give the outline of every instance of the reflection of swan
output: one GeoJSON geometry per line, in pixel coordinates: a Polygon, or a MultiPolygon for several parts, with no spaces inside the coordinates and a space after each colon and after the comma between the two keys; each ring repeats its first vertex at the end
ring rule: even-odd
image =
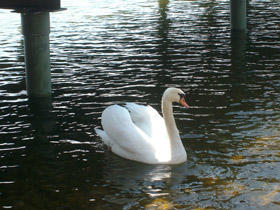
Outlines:
{"type": "Polygon", "coordinates": [[[104,175],[106,179],[113,183],[118,185],[122,189],[127,189],[131,188],[132,190],[136,185],[140,188],[144,186],[143,182],[147,182],[146,184],[150,187],[150,183],[157,182],[165,181],[171,178],[173,169],[181,166],[185,168],[188,167],[188,164],[183,164],[178,166],[176,165],[149,165],[125,160],[112,155],[108,155],[108,153],[104,153],[106,154],[105,159],[103,170],[104,175]]]}
{"type": "Polygon", "coordinates": [[[126,108],[116,105],[110,106],[103,111],[101,121],[104,131],[95,128],[96,133],[102,138],[105,144],[111,148],[112,152],[124,158],[136,161],[152,164],[177,164],[186,161],[187,157],[186,152],[180,138],[175,122],[173,114],[172,102],[177,102],[188,108],[184,98],[184,94],[182,90],[175,88],[168,88],[164,93],[162,99],[162,105],[163,119],[156,110],[149,106],[138,105],[133,103],[127,103],[126,108]]]}
{"type": "Polygon", "coordinates": [[[196,178],[204,168],[199,165],[197,166],[191,161],[186,164],[174,165],[166,165],[161,164],[157,165],[149,165],[125,160],[114,155],[110,155],[108,152],[104,152],[102,172],[103,176],[102,179],[105,180],[108,185],[117,190],[117,192],[121,192],[119,196],[112,194],[105,197],[106,201],[119,199],[120,203],[124,199],[124,204],[131,203],[135,198],[138,202],[140,197],[145,197],[147,196],[151,198],[166,196],[171,194],[177,197],[179,191],[173,189],[189,188],[196,178]],[[133,196],[128,196],[128,194],[133,194],[133,196]]]}

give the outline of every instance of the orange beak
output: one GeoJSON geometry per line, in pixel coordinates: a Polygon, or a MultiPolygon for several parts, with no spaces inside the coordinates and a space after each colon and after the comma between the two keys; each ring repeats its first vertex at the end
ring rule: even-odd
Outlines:
{"type": "Polygon", "coordinates": [[[186,108],[188,108],[186,109],[190,108],[188,104],[186,102],[184,98],[185,97],[181,97],[180,101],[179,99],[179,104],[180,104],[186,108]]]}

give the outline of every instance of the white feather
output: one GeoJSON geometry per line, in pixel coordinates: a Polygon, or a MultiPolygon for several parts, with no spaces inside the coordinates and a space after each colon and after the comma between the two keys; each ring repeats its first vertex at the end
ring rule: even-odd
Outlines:
{"type": "MultiPolygon", "coordinates": [[[[186,159],[186,153],[179,136],[177,129],[175,125],[175,129],[167,128],[165,121],[171,121],[166,124],[172,124],[172,118],[175,123],[172,112],[164,119],[155,109],[150,106],[145,106],[132,103],[127,103],[124,107],[117,105],[111,105],[104,110],[101,117],[101,123],[104,130],[95,129],[96,133],[103,139],[103,142],[111,148],[112,152],[124,158],[141,162],[153,164],[162,163],[167,163],[174,164],[184,162],[186,159]]],[[[169,97],[163,98],[163,102],[167,102],[172,108],[172,102],[169,97]]],[[[177,94],[178,90],[181,94],[181,90],[173,88],[173,91],[166,95],[177,94]]]]}

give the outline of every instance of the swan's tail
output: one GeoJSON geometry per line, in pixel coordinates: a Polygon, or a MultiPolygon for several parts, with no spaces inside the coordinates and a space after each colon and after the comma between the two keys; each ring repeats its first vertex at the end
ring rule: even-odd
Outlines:
{"type": "Polygon", "coordinates": [[[96,128],[94,128],[95,131],[98,136],[101,137],[102,141],[103,139],[104,144],[105,144],[109,147],[113,146],[111,144],[113,143],[111,143],[112,141],[110,137],[106,134],[106,132],[100,129],[96,128]]]}

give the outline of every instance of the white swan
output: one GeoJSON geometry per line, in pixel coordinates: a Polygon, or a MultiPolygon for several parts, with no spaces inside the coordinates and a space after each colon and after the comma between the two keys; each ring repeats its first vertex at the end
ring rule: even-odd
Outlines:
{"type": "Polygon", "coordinates": [[[155,109],[149,106],[138,105],[134,103],[127,103],[125,107],[117,105],[112,105],[106,108],[102,113],[101,122],[104,131],[99,129],[95,128],[97,135],[101,137],[103,141],[111,150],[115,154],[130,160],[151,164],[177,164],[185,162],[187,159],[187,154],[180,138],[178,130],[174,119],[173,112],[172,102],[177,102],[186,107],[187,109],[189,107],[185,101],[184,97],[185,95],[182,90],[175,88],[167,88],[162,97],[162,105],[163,119],[155,109]]]}

